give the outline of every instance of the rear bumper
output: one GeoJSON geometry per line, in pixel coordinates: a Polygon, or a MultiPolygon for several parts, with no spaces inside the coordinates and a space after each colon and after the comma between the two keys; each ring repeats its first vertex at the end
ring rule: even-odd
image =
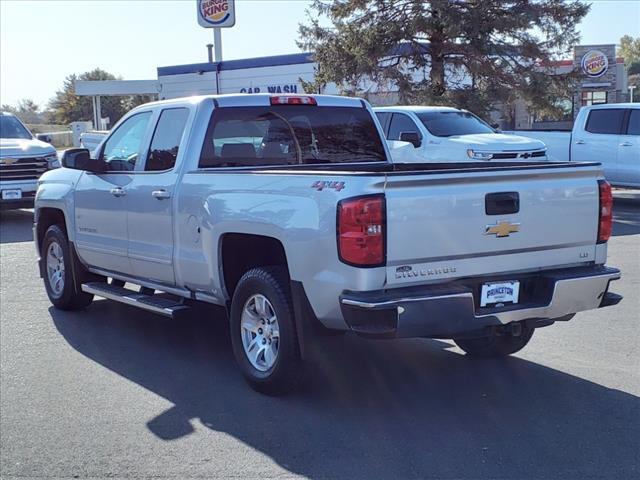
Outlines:
{"type": "Polygon", "coordinates": [[[456,282],[448,284],[394,289],[366,292],[344,292],[340,298],[342,313],[351,330],[363,335],[387,337],[417,337],[450,338],[474,333],[480,335],[488,330],[515,322],[526,321],[538,326],[547,325],[554,320],[565,320],[577,312],[613,305],[621,302],[621,296],[608,292],[609,283],[621,277],[619,269],[600,266],[557,270],[522,277],[528,286],[521,304],[496,308],[479,308],[477,300],[479,287],[482,283],[493,279],[487,278],[456,282]]]}

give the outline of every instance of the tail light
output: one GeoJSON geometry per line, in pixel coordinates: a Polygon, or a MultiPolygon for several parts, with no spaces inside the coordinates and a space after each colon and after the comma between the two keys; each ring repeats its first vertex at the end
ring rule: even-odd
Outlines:
{"type": "Polygon", "coordinates": [[[376,267],[385,265],[386,233],[385,202],[384,195],[371,195],[342,200],[338,204],[337,222],[338,252],[340,260],[347,264],[360,267],[376,267]]]}
{"type": "Polygon", "coordinates": [[[270,101],[271,105],[317,105],[317,102],[315,98],[310,96],[292,96],[286,95],[284,96],[271,96],[270,101]]]}
{"type": "Polygon", "coordinates": [[[598,180],[599,190],[599,215],[598,238],[598,243],[603,243],[608,241],[611,235],[612,229],[612,216],[613,200],[611,186],[606,180],[598,180]]]}

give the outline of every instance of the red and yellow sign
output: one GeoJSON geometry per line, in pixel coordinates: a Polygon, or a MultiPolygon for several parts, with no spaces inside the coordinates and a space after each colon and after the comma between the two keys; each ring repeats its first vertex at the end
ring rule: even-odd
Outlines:
{"type": "Polygon", "coordinates": [[[598,50],[590,50],[582,58],[581,65],[583,72],[590,77],[600,77],[608,70],[608,60],[606,55],[602,52],[598,50]]]}
{"type": "Polygon", "coordinates": [[[235,15],[234,0],[198,0],[198,21],[201,26],[206,27],[232,27],[235,23],[235,15]]]}

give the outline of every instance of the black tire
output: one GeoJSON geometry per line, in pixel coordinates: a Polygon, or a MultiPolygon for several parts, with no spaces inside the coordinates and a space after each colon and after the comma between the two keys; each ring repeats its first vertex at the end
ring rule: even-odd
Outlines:
{"type": "Polygon", "coordinates": [[[57,308],[63,310],[77,310],[85,308],[93,301],[93,295],[81,291],[80,286],[75,284],[73,272],[73,263],[67,237],[65,231],[58,225],[53,225],[49,227],[44,236],[41,249],[42,260],[44,263],[44,282],[47,294],[52,304],[57,308]],[[64,286],[59,289],[53,286],[49,273],[49,268],[47,264],[47,257],[49,250],[54,243],[58,245],[62,253],[63,272],[61,276],[64,286]]]}
{"type": "Polygon", "coordinates": [[[267,395],[280,395],[292,390],[296,385],[300,377],[302,365],[295,324],[289,280],[286,269],[279,267],[261,267],[251,269],[244,274],[238,283],[232,299],[230,321],[230,332],[234,355],[243,375],[252,388],[267,395]],[[262,295],[267,299],[276,316],[279,333],[277,354],[273,365],[265,371],[261,371],[252,364],[248,357],[243,342],[242,315],[246,304],[256,295],[262,295]]]}
{"type": "Polygon", "coordinates": [[[460,339],[454,339],[456,344],[469,355],[479,357],[500,357],[510,355],[519,351],[527,345],[531,339],[535,329],[523,325],[519,336],[514,336],[508,333],[502,334],[494,334],[490,336],[478,338],[460,339]]]}

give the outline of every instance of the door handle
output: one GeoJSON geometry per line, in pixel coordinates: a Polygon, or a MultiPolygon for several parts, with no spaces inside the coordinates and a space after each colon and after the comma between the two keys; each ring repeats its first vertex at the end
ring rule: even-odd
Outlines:
{"type": "Polygon", "coordinates": [[[123,189],[119,187],[118,187],[110,189],[110,192],[113,196],[118,197],[124,196],[126,195],[126,191],[123,189]]]}
{"type": "Polygon", "coordinates": [[[587,143],[583,140],[578,140],[574,143],[577,145],[583,145],[587,143]]]}
{"type": "Polygon", "coordinates": [[[171,194],[165,190],[154,190],[156,191],[152,191],[152,196],[157,199],[159,200],[168,199],[171,197],[171,194]]]}
{"type": "Polygon", "coordinates": [[[628,141],[626,142],[624,142],[619,145],[621,146],[633,146],[633,143],[628,141]]]}

